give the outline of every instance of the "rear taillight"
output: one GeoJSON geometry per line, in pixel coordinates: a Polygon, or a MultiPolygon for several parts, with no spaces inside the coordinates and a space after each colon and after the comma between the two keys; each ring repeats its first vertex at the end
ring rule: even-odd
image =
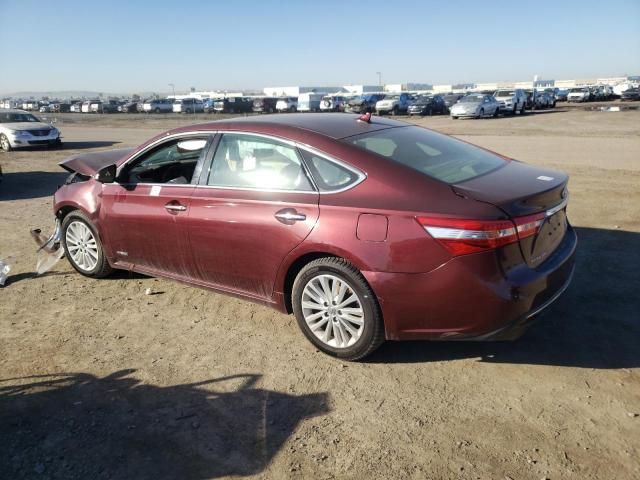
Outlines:
{"type": "Polygon", "coordinates": [[[514,243],[521,239],[537,234],[545,218],[545,213],[521,217],[517,217],[513,220],[483,220],[448,218],[430,217],[415,217],[425,231],[440,243],[454,256],[469,254],[497,248],[504,245],[514,243]]]}

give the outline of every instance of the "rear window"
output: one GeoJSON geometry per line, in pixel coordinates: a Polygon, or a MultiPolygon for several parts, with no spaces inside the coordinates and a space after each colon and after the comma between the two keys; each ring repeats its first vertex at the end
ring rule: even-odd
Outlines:
{"type": "Polygon", "coordinates": [[[382,130],[346,138],[344,141],[366,150],[383,156],[420,172],[441,181],[451,184],[459,183],[487,173],[504,165],[506,161],[498,156],[479,148],[449,137],[418,127],[410,126],[382,130]]]}

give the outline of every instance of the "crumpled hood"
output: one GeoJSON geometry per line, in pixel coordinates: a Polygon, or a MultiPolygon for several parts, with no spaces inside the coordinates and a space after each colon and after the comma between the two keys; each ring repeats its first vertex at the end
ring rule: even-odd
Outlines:
{"type": "Polygon", "coordinates": [[[2,127],[7,128],[11,130],[17,130],[21,131],[30,130],[42,130],[55,128],[53,126],[47,123],[41,122],[17,122],[15,123],[4,123],[0,124],[2,127]]]}
{"type": "Polygon", "coordinates": [[[88,176],[92,176],[104,167],[113,164],[119,165],[127,158],[130,153],[134,151],[134,148],[122,148],[91,153],[85,153],[69,157],[62,161],[59,165],[66,170],[70,172],[77,172],[88,176]]]}

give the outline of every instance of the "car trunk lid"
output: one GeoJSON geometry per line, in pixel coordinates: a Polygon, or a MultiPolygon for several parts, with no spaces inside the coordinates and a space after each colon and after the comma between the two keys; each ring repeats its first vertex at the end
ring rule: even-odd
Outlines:
{"type": "Polygon", "coordinates": [[[529,266],[536,267],[552,254],[564,237],[567,227],[567,222],[565,209],[568,195],[567,189],[568,175],[557,171],[536,167],[512,160],[501,168],[467,181],[451,186],[456,194],[493,205],[499,208],[515,222],[518,228],[519,242],[524,259],[529,266]]]}

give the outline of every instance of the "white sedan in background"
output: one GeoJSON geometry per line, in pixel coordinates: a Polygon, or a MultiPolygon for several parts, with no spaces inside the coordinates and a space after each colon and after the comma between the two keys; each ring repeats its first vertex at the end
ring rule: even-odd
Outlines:
{"type": "Polygon", "coordinates": [[[22,110],[4,110],[0,112],[0,148],[4,151],[9,151],[16,148],[20,148],[36,146],[57,146],[61,145],[61,135],[59,130],[51,125],[43,122],[32,114],[22,110]]]}
{"type": "Polygon", "coordinates": [[[460,117],[467,117],[480,118],[488,116],[498,116],[500,104],[492,95],[484,94],[472,94],[464,96],[455,104],[450,108],[450,115],[452,119],[456,119],[460,117]]]}

